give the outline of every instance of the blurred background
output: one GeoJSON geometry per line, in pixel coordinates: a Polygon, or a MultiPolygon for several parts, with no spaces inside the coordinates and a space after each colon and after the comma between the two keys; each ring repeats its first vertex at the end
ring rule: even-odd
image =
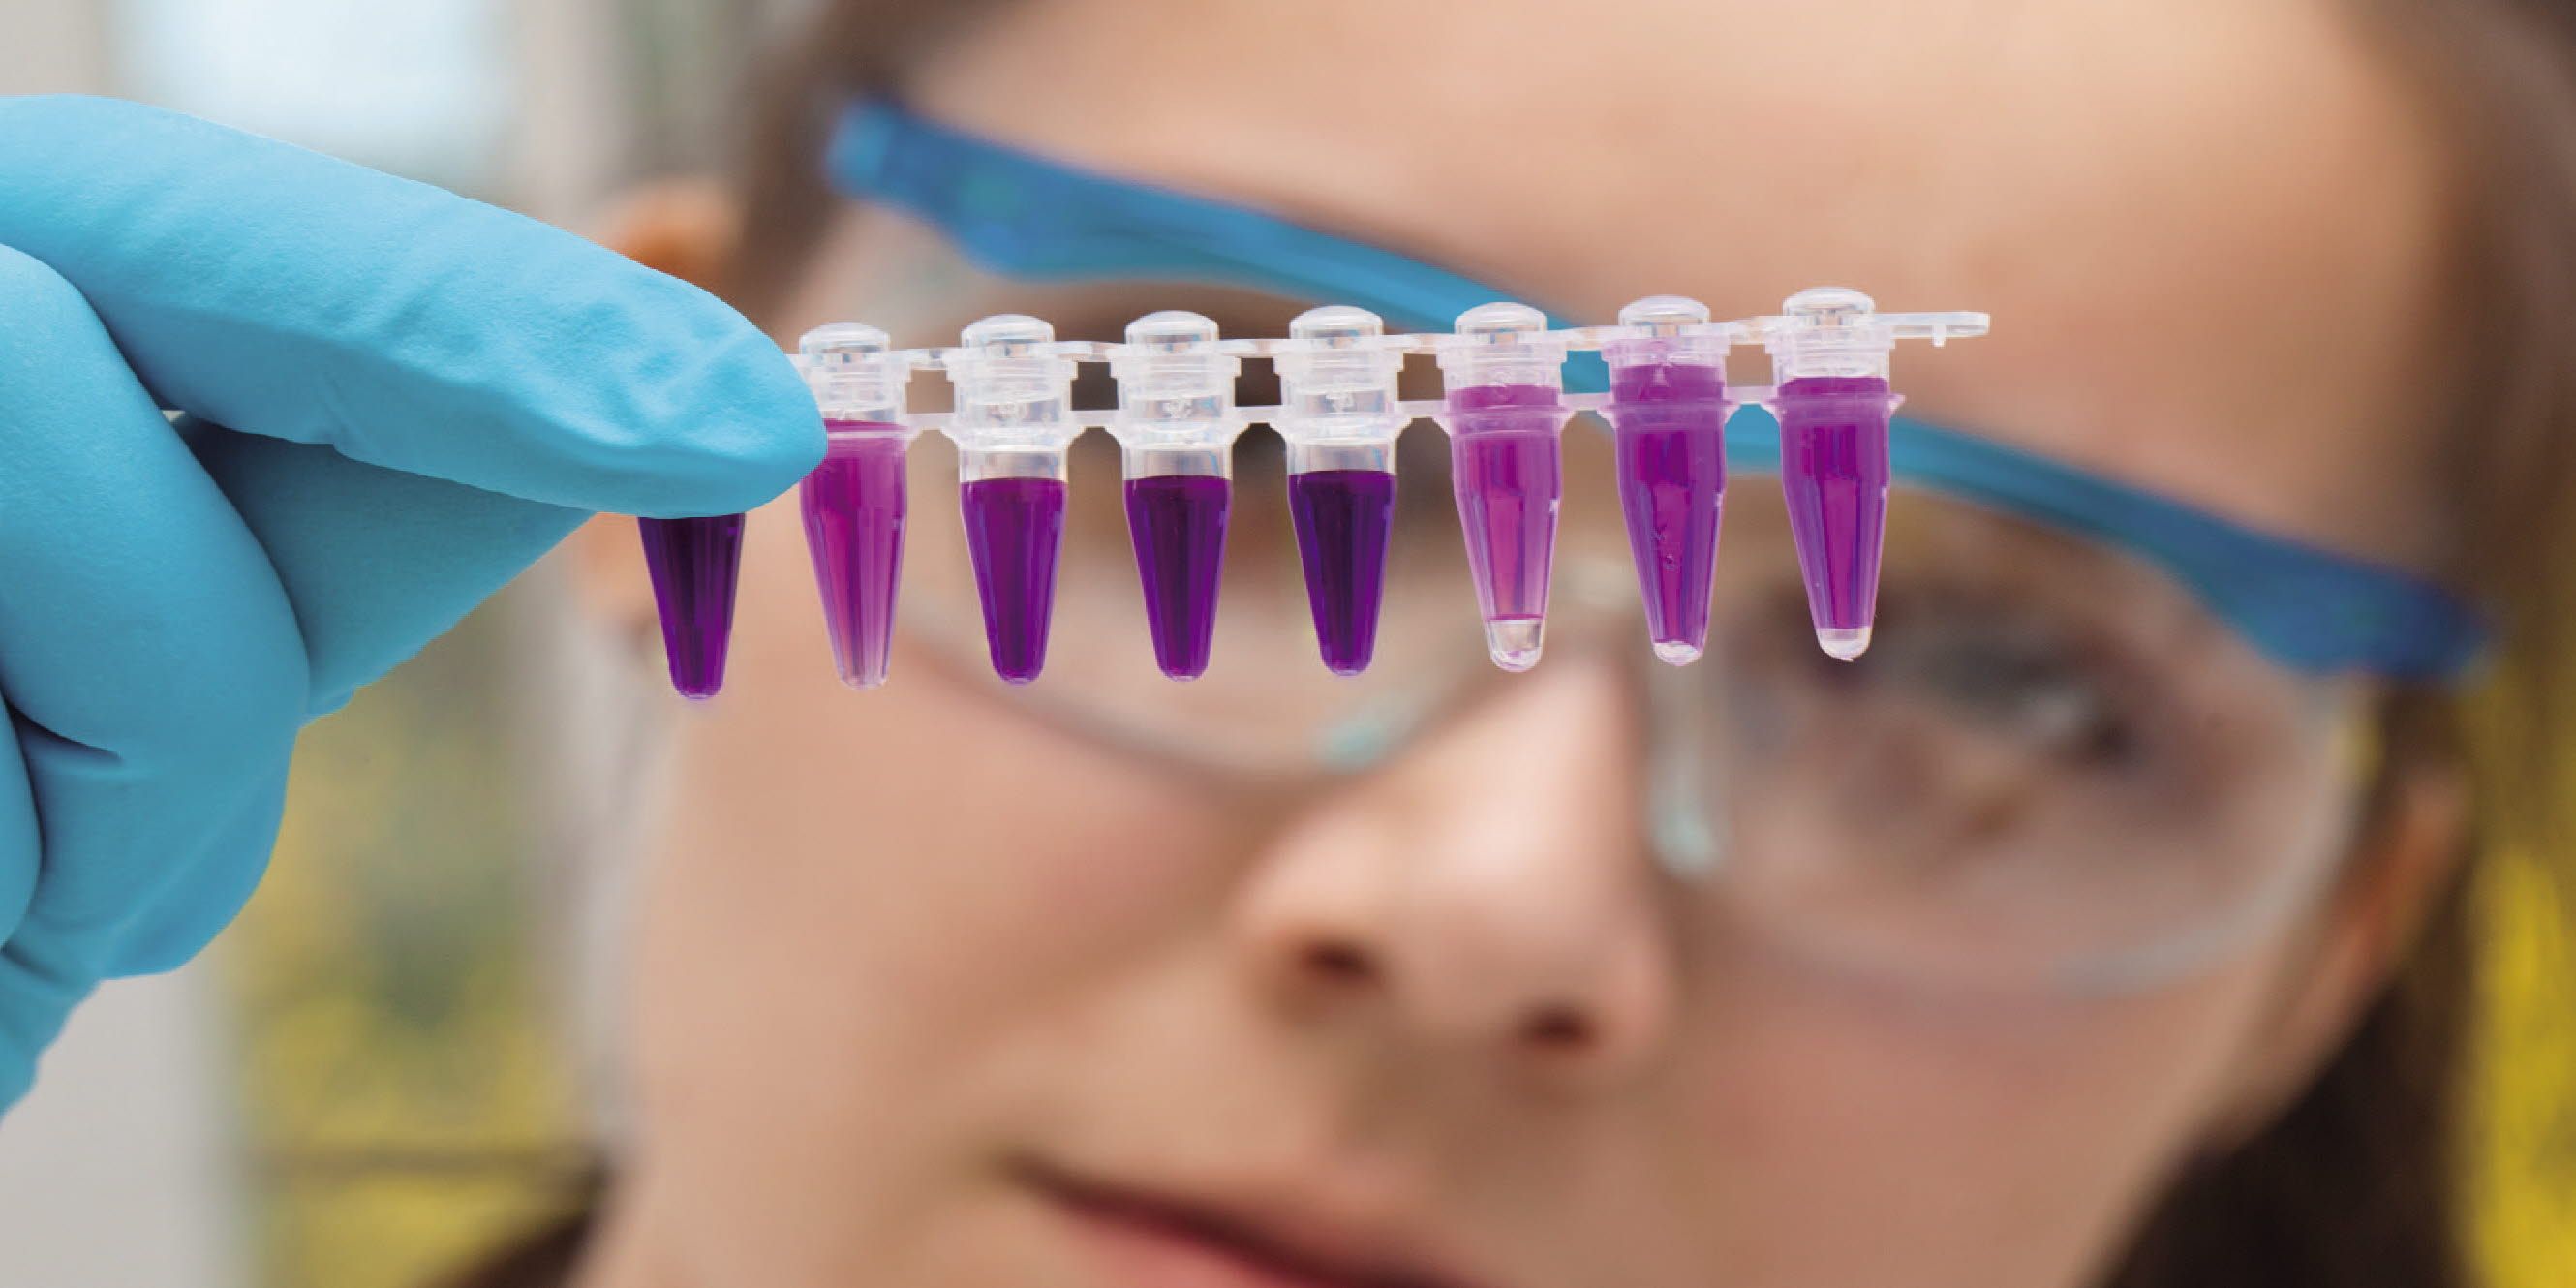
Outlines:
{"type": "MultiPolygon", "coordinates": [[[[522,712],[566,709],[547,688],[582,683],[585,663],[536,630],[524,607],[553,592],[544,569],[306,736],[275,870],[211,957],[171,977],[116,984],[77,1017],[35,1096],[0,1125],[0,1279],[48,1288],[407,1288],[568,1202],[584,1182],[593,1121],[572,1035],[598,1018],[572,964],[574,842],[547,770],[561,749],[522,712]]],[[[720,163],[742,54],[794,0],[410,0],[395,6],[328,0],[0,0],[0,93],[80,90],[148,100],[454,188],[573,228],[592,228],[623,185],[720,163]]],[[[2500,1288],[2561,1288],[2576,1281],[2576,1020],[2567,1013],[2576,956],[2541,896],[2500,886],[2480,893],[2502,912],[2483,1026],[2494,1057],[2478,1103],[2481,1245],[2500,1288]]]]}
{"type": "MultiPolygon", "coordinates": [[[[579,682],[584,665],[520,607],[551,593],[543,570],[306,736],[275,867],[251,907],[208,958],[172,977],[116,983],[76,1016],[32,1099],[0,1122],[0,1284],[48,1288],[409,1288],[559,1207],[584,1179],[592,1119],[573,1053],[580,1012],[563,890],[577,856],[542,772],[563,754],[521,718],[541,689],[579,682]]],[[[327,0],[0,0],[0,93],[91,91],[155,102],[455,189],[577,229],[592,227],[616,191],[649,175],[704,166],[716,155],[741,52],[779,5],[743,0],[409,0],[394,6],[327,0]]]]}

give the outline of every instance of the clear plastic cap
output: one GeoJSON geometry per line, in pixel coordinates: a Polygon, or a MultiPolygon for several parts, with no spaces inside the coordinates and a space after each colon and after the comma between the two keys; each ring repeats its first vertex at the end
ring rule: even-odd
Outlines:
{"type": "Polygon", "coordinates": [[[1188,311],[1166,310],[1140,317],[1127,326],[1125,343],[1108,348],[1109,365],[1118,387],[1119,406],[1109,429],[1123,444],[1132,447],[1226,445],[1247,423],[1235,408],[1235,381],[1242,363],[1220,345],[1217,324],[1210,318],[1188,311]]]}
{"type": "Polygon", "coordinates": [[[1888,377],[1890,352],[1899,338],[1928,338],[1938,345],[1951,338],[1986,334],[1988,315],[1974,312],[1881,314],[1876,311],[1873,299],[1860,291],[1837,287],[1817,287],[1799,292],[1785,301],[1782,315],[1753,322],[1773,360],[1775,385],[1804,377],[1888,377]]]}
{"type": "Polygon", "coordinates": [[[1712,323],[1709,307],[1697,300],[1670,294],[1640,298],[1619,310],[1618,323],[1621,329],[1643,331],[1645,335],[1609,341],[1604,347],[1604,360],[1614,368],[1653,363],[1672,363],[1722,368],[1731,343],[1724,325],[1712,323]]]}
{"type": "Polygon", "coordinates": [[[1076,348],[1056,343],[1051,324],[1033,316],[1009,314],[986,317],[964,328],[959,348],[941,351],[938,358],[953,386],[955,408],[945,430],[964,447],[1064,450],[1081,431],[1072,406],[1072,386],[1077,375],[1076,348]]]}
{"type": "Polygon", "coordinates": [[[906,354],[891,349],[889,336],[878,328],[856,323],[837,323],[810,330],[799,341],[800,369],[824,417],[829,420],[898,423],[905,413],[905,389],[912,375],[912,365],[906,354]]]}
{"type": "Polygon", "coordinates": [[[1392,439],[1411,419],[1400,407],[1400,384],[1404,355],[1400,341],[1390,341],[1380,316],[1360,308],[1336,305],[1311,309],[1291,321],[1288,341],[1273,350],[1273,362],[1281,383],[1281,407],[1273,426],[1288,442],[1392,439]]]}
{"type": "Polygon", "coordinates": [[[1457,318],[1453,335],[1440,337],[1436,347],[1437,359],[1448,389],[1500,386],[1534,386],[1562,390],[1562,365],[1570,349],[1566,341],[1550,332],[1543,314],[1528,304],[1496,302],[1469,309],[1457,318]]]}

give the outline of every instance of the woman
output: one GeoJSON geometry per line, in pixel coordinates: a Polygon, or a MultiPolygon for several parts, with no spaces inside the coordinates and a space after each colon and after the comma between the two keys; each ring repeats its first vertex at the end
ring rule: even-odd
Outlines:
{"type": "MultiPolygon", "coordinates": [[[[628,1114],[602,1208],[471,1278],[484,1285],[1618,1285],[2447,1285],[2466,1282],[2451,1159],[2467,877],[2510,856],[2561,858],[2569,550],[2576,541],[2576,390],[2561,373],[2576,289],[2576,22],[2541,4],[1610,6],[1205,6],[1034,0],[978,7],[836,4],[771,69],[738,210],[675,191],[641,206],[624,241],[644,261],[714,286],[780,339],[849,316],[930,345],[979,314],[1025,310],[1092,337],[1154,307],[1195,307],[1259,334],[1309,303],[1267,266],[1153,258],[1155,191],[1179,190],[1407,257],[1592,320],[1655,290],[1752,313],[1800,286],[1843,281],[1895,307],[1991,310],[1991,338],[1898,358],[1919,485],[1898,495],[1877,642],[1849,667],[1815,655],[1767,479],[1733,487],[1711,656],[1682,671],[1644,660],[1598,445],[1570,434],[1566,532],[1546,662],[1527,677],[1478,671],[1430,437],[1417,427],[1380,658],[1356,684],[1325,677],[1304,641],[1273,460],[1247,438],[1216,668],[1172,687],[1142,653],[1115,508],[1073,516],[1054,657],[1025,691],[984,674],[937,443],[917,444],[906,639],[885,690],[852,697],[832,681],[786,504],[756,514],[727,692],[674,725],[614,1049],[628,1114]],[[2494,704],[2466,709],[2431,585],[2474,599],[2488,619],[2494,704]]],[[[602,520],[578,541],[594,611],[646,630],[629,528],[602,520]]],[[[1098,457],[1077,464],[1076,495],[1109,496],[1098,457]]]]}
{"type": "MultiPolygon", "coordinates": [[[[922,626],[891,685],[861,700],[830,693],[790,519],[756,519],[735,681],[685,726],[635,942],[629,1052],[635,1121],[576,1283],[2445,1284],[2464,1282],[2451,1157],[2466,867],[2551,846],[2576,452],[2557,351],[2574,289],[2560,212],[2576,199],[2569,32],[2554,6],[1170,8],[1054,0],[955,13],[841,5],[771,73],[736,237],[699,206],[648,204],[631,239],[639,254],[719,285],[781,338],[843,316],[935,344],[973,315],[1009,309],[1107,336],[1149,307],[1183,305],[1273,328],[1305,301],[1251,302],[1056,266],[1073,284],[994,282],[942,241],[1035,272],[899,178],[848,166],[825,183],[826,131],[865,95],[894,95],[924,122],[1392,247],[1588,318],[1653,289],[1765,302],[1812,280],[1864,285],[1893,307],[1979,307],[1995,334],[1941,354],[1899,356],[1909,413],[2476,594],[2502,639],[2490,663],[2502,694],[2466,745],[2456,688],[2349,671],[2324,680],[2250,650],[2128,560],[2095,564],[2051,537],[1900,492],[1880,642],[1853,670],[1807,657],[1793,578],[1759,483],[1737,482],[1720,577],[1724,649],[1681,688],[1634,676],[1634,637],[1555,645],[1534,676],[1474,689],[1364,772],[1325,782],[1158,758],[1173,746],[1247,751],[1336,697],[1276,641],[1296,641],[1276,515],[1242,515],[1226,613],[1286,602],[1288,623],[1230,635],[1239,681],[1221,695],[1130,677],[1144,673],[1115,515],[1077,524],[1050,699],[980,675],[953,528],[922,506],[906,611],[922,626]],[[1656,710],[1713,710],[1728,844],[1719,872],[1678,878],[1654,862],[1656,710]],[[2086,954],[1967,895],[1908,848],[2010,873],[2056,923],[2135,953],[2104,986],[2039,981],[2086,954]],[[2333,855],[2268,914],[2254,890],[2305,848],[2333,855]],[[1815,864],[1885,899],[1805,884],[1815,864]]],[[[626,537],[590,542],[612,612],[641,621],[626,537]]],[[[1605,490],[1569,482],[1570,542],[1598,538],[1617,561],[1605,490]]],[[[1467,618],[1451,596],[1418,632],[1453,645],[1467,618]]],[[[1407,484],[1440,544],[1435,480],[1407,484]]],[[[918,489],[948,468],[936,446],[916,447],[918,489]]]]}

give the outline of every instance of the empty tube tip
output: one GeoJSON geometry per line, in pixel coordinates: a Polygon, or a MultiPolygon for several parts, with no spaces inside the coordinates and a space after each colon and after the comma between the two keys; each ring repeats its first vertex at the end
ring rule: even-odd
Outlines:
{"type": "Polygon", "coordinates": [[[1816,633],[1818,641],[1824,652],[1839,660],[1849,662],[1857,659],[1870,645],[1872,627],[1863,626],[1855,628],[1819,628],[1816,633]]]}
{"type": "Polygon", "coordinates": [[[1539,661],[1543,647],[1543,620],[1538,618],[1512,618],[1487,621],[1485,628],[1489,652],[1495,664],[1503,670],[1517,673],[1528,671],[1539,661]]]}
{"type": "Polygon", "coordinates": [[[1699,659],[1703,653],[1702,646],[1685,641],[1659,641],[1654,642],[1653,651],[1660,660],[1675,667],[1687,665],[1699,659]]]}

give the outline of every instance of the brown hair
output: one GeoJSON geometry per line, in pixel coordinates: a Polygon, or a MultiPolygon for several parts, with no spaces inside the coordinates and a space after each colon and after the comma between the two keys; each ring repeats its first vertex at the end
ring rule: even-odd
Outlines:
{"type": "MultiPolygon", "coordinates": [[[[2371,15],[2450,132],[2468,177],[2460,290],[2466,334],[2444,488],[2460,536],[2444,574],[2487,609],[2500,643],[2473,693],[2398,689],[2383,702],[2380,807],[2412,773],[2467,770],[2476,797],[2467,881],[2444,891],[2390,985],[2316,1080],[2282,1116],[2234,1149],[2205,1160],[2177,1181],[2110,1282],[2117,1288],[2271,1288],[2283,1284],[2370,1288],[2460,1288],[2474,1281],[2465,1246],[2461,1112],[2475,991],[2476,878],[2508,864],[2576,864],[2576,540],[2576,4],[2542,0],[2365,0],[2371,15]]],[[[774,311],[821,239],[835,204],[815,165],[833,114],[857,94],[895,89],[928,47],[995,6],[994,0],[837,0],[760,72],[742,173],[744,255],[719,288],[752,315],[774,311]]],[[[507,1256],[454,1283],[454,1288],[554,1288],[564,1282],[589,1218],[589,1204],[507,1256]]]]}
{"type": "Polygon", "coordinates": [[[758,92],[752,98],[736,181],[743,205],[742,245],[758,251],[736,256],[716,290],[745,313],[757,319],[774,312],[817,247],[838,204],[818,165],[833,121],[855,97],[901,89],[907,71],[931,49],[1000,6],[996,0],[830,0],[807,28],[779,46],[777,59],[759,69],[758,92]]]}
{"type": "Polygon", "coordinates": [[[2576,711],[2576,5],[2545,0],[2371,0],[2369,13],[2444,125],[2465,177],[2459,298],[2466,359],[2454,382],[2445,495],[2458,535],[2444,578],[2475,596],[2498,635],[2482,684],[2466,695],[2399,691],[2385,706],[2381,794],[2412,771],[2463,766],[2474,792],[2467,881],[2445,892],[2393,982],[2351,1039],[2292,1108],[2258,1136],[2180,1180],[2114,1281],[2118,1288],[2242,1288],[2288,1283],[2385,1288],[2445,1288],[2477,1282],[2468,1249],[2462,1138],[2478,980],[2475,969],[2480,885],[2507,865],[2540,864],[2564,902],[2568,866],[2576,863],[2576,743],[2568,732],[2576,711]]]}

